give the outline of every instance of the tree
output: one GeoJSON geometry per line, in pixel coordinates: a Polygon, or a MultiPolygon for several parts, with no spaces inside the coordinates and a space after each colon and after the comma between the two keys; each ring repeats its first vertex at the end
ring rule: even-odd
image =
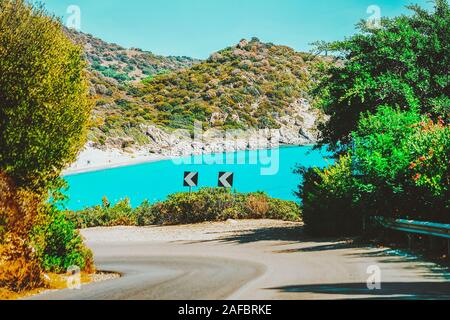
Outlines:
{"type": "Polygon", "coordinates": [[[90,106],[84,72],[85,65],[81,48],[73,44],[65,35],[61,24],[54,18],[48,16],[42,8],[29,5],[23,0],[0,0],[0,170],[13,179],[17,187],[26,187],[41,190],[60,175],[61,170],[75,160],[78,151],[84,145],[87,122],[90,115],[90,106]]]}
{"type": "Polygon", "coordinates": [[[81,239],[71,225],[61,227],[61,223],[49,221],[48,209],[53,208],[48,202],[49,197],[59,185],[61,170],[74,160],[80,148],[84,145],[87,125],[91,110],[84,72],[85,65],[81,48],[75,45],[67,38],[59,21],[47,15],[42,7],[36,7],[23,0],[0,0],[0,221],[4,224],[0,242],[0,285],[18,291],[41,285],[43,281],[41,272],[42,260],[38,252],[45,250],[47,256],[55,257],[54,250],[46,250],[60,246],[66,249],[62,254],[71,255],[75,252],[71,249],[83,251],[80,259],[85,259],[85,267],[90,268],[89,252],[82,246],[81,239]],[[60,241],[62,236],[54,237],[46,230],[65,230],[71,234],[71,240],[79,241],[79,245],[70,247],[60,241]],[[35,229],[40,226],[43,231],[35,234],[35,229]]]}
{"type": "Polygon", "coordinates": [[[362,21],[358,26],[360,32],[346,40],[327,44],[320,44],[319,50],[333,52],[341,62],[329,67],[314,92],[319,97],[318,105],[329,116],[329,120],[322,128],[322,144],[329,144],[331,149],[338,151],[346,150],[351,140],[351,132],[355,130],[361,113],[368,111],[373,113],[380,105],[387,105],[405,110],[415,108],[424,114],[429,112],[435,120],[441,115],[446,121],[450,112],[450,82],[448,77],[450,70],[450,12],[447,0],[435,0],[435,10],[430,13],[417,6],[408,7],[413,11],[413,16],[402,16],[391,19],[383,19],[381,29],[371,29],[362,21]]]}
{"type": "Polygon", "coordinates": [[[316,168],[300,168],[296,171],[303,176],[303,181],[296,195],[303,200],[303,219],[305,223],[306,231],[314,235],[354,235],[362,232],[362,221],[369,216],[383,216],[449,223],[450,157],[450,129],[441,118],[436,122],[424,115],[420,115],[417,110],[402,111],[388,107],[380,107],[375,114],[367,113],[360,119],[357,130],[352,133],[352,146],[347,155],[341,157],[335,164],[324,169],[316,168]]]}

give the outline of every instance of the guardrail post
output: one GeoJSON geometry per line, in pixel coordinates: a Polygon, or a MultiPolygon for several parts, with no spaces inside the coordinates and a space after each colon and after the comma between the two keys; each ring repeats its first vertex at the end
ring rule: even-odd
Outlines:
{"type": "Polygon", "coordinates": [[[412,235],[409,234],[407,235],[408,239],[408,246],[409,250],[412,250],[413,248],[413,239],[412,235]]]}
{"type": "Polygon", "coordinates": [[[447,255],[447,259],[450,260],[450,239],[448,239],[447,242],[448,251],[447,255]]]}

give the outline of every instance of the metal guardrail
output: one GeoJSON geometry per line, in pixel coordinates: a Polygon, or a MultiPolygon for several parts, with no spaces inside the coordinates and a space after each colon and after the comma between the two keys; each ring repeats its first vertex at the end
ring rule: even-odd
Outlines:
{"type": "MultiPolygon", "coordinates": [[[[401,219],[393,220],[386,219],[382,217],[376,217],[375,220],[384,227],[390,229],[404,232],[412,234],[419,234],[428,236],[433,237],[438,237],[447,239],[448,245],[448,254],[447,258],[450,259],[450,224],[443,224],[428,222],[424,222],[409,220],[405,220],[401,219]]],[[[409,243],[409,247],[412,248],[412,237],[408,235],[409,243]]],[[[431,244],[432,247],[432,241],[431,244]]]]}
{"type": "Polygon", "coordinates": [[[390,229],[411,233],[419,234],[450,239],[450,224],[443,224],[427,222],[423,222],[410,220],[404,220],[400,219],[396,220],[390,220],[379,217],[375,219],[383,226],[390,229]]]}

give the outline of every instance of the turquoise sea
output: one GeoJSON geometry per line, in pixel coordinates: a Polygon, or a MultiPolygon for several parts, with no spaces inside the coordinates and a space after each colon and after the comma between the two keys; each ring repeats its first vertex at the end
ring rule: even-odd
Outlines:
{"type": "Polygon", "coordinates": [[[113,203],[128,197],[134,207],[139,205],[146,199],[152,202],[163,200],[170,194],[178,192],[189,192],[188,188],[183,187],[184,171],[191,171],[199,172],[199,187],[216,187],[218,183],[218,175],[219,171],[234,172],[234,189],[241,192],[263,191],[274,197],[287,200],[297,200],[293,193],[300,182],[300,177],[292,172],[297,165],[322,167],[333,162],[325,150],[314,150],[310,145],[301,147],[283,147],[279,149],[252,151],[245,151],[233,153],[196,156],[148,163],[68,176],[65,177],[69,185],[69,189],[66,193],[69,198],[67,207],[72,210],[78,210],[90,206],[101,204],[101,200],[105,196],[113,203]]]}

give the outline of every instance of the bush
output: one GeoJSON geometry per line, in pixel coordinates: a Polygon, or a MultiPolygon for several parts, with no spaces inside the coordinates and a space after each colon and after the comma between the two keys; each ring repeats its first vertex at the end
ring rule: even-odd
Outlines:
{"type": "Polygon", "coordinates": [[[322,170],[318,168],[300,168],[296,171],[303,176],[304,183],[299,186],[299,190],[296,194],[303,200],[302,210],[306,233],[316,236],[345,236],[359,234],[362,226],[362,217],[358,208],[358,198],[357,181],[353,176],[352,167],[351,169],[352,162],[350,156],[343,156],[336,164],[322,170]]]}
{"type": "Polygon", "coordinates": [[[232,193],[230,190],[218,188],[204,188],[193,194],[180,193],[170,196],[167,201],[155,204],[158,209],[159,215],[159,223],[164,224],[176,224],[195,223],[209,221],[221,221],[229,219],[273,219],[295,221],[300,220],[300,211],[299,207],[296,203],[277,199],[273,199],[264,193],[232,193]]]}
{"type": "Polygon", "coordinates": [[[404,111],[387,107],[380,107],[376,114],[366,114],[360,120],[357,131],[353,133],[353,147],[351,153],[342,157],[337,164],[326,169],[299,169],[304,178],[304,184],[300,187],[298,195],[303,201],[303,214],[307,231],[317,235],[348,235],[358,234],[361,230],[362,213],[366,216],[384,216],[392,218],[403,218],[450,223],[449,212],[450,148],[450,128],[441,119],[436,123],[426,116],[420,115],[416,110],[404,111]]]}
{"type": "Polygon", "coordinates": [[[218,189],[212,189],[206,188],[194,193],[178,193],[169,196],[167,201],[155,204],[156,207],[160,214],[158,224],[179,224],[198,223],[208,221],[217,221],[224,211],[236,205],[233,198],[233,194],[226,190],[217,188],[218,189]]]}
{"type": "Polygon", "coordinates": [[[77,227],[82,228],[101,226],[129,225],[134,226],[191,224],[209,221],[223,221],[229,219],[273,219],[295,221],[300,220],[300,208],[296,203],[272,198],[263,193],[253,193],[247,194],[237,193],[221,188],[205,188],[193,193],[179,193],[170,195],[166,201],[156,203],[152,205],[146,200],[137,208],[133,210],[129,204],[129,200],[122,201],[112,207],[105,205],[105,200],[103,205],[75,212],[69,212],[68,217],[77,227]]]}
{"type": "MultiPolygon", "coordinates": [[[[410,162],[409,170],[409,176],[415,183],[416,187],[421,189],[425,201],[431,204],[440,205],[442,210],[445,205],[448,210],[450,175],[450,127],[444,123],[441,119],[436,123],[429,119],[427,121],[421,122],[418,128],[412,136],[406,140],[406,150],[409,150],[413,161],[410,162]]],[[[445,212],[441,211],[442,215],[445,212]]]]}
{"type": "Polygon", "coordinates": [[[10,178],[0,172],[0,212],[1,220],[4,221],[4,228],[0,250],[0,287],[4,287],[16,291],[20,291],[30,289],[44,284],[38,257],[30,241],[29,231],[42,220],[42,212],[40,208],[42,197],[25,189],[17,188],[10,178]]]}
{"type": "MultiPolygon", "coordinates": [[[[45,285],[43,278],[39,276],[41,271],[41,267],[38,261],[34,259],[29,259],[29,257],[25,255],[21,255],[16,259],[5,264],[0,262],[0,287],[9,289],[15,292],[18,292],[39,287],[45,285]]],[[[0,248],[0,255],[2,251],[6,248],[0,248]]]]}
{"type": "Polygon", "coordinates": [[[67,217],[73,224],[79,228],[87,228],[99,226],[109,226],[107,227],[122,225],[137,225],[137,218],[135,213],[130,204],[129,198],[119,201],[115,206],[110,206],[109,201],[105,198],[103,198],[103,205],[87,208],[83,210],[75,212],[67,212],[67,217]]]}
{"type": "Polygon", "coordinates": [[[304,219],[307,230],[315,234],[339,235],[359,233],[362,215],[397,217],[449,223],[449,180],[450,130],[447,123],[450,109],[448,67],[449,63],[448,40],[450,29],[450,12],[447,0],[436,0],[434,12],[428,12],[418,6],[410,6],[414,14],[383,20],[380,28],[368,28],[364,21],[359,26],[361,32],[345,40],[327,44],[319,44],[318,49],[337,52],[342,63],[324,65],[323,76],[312,93],[316,95],[316,102],[328,117],[327,123],[321,127],[321,143],[326,144],[339,155],[345,154],[337,164],[326,169],[302,169],[298,172],[304,175],[304,183],[299,189],[298,195],[302,198],[304,219]]]}
{"type": "Polygon", "coordinates": [[[136,222],[138,226],[146,226],[158,224],[156,223],[161,220],[160,216],[160,212],[158,211],[156,206],[151,205],[148,201],[144,201],[135,211],[136,218],[136,222]]]}
{"type": "Polygon", "coordinates": [[[247,216],[256,219],[260,219],[267,216],[269,212],[270,208],[269,202],[267,196],[264,194],[252,194],[247,197],[244,203],[245,213],[247,216]]]}
{"type": "Polygon", "coordinates": [[[282,200],[281,199],[269,198],[269,211],[266,218],[278,220],[293,221],[299,221],[303,216],[301,212],[300,206],[295,202],[282,200]]]}
{"type": "Polygon", "coordinates": [[[91,251],[84,246],[81,235],[76,229],[74,224],[66,218],[64,214],[60,212],[53,206],[49,206],[47,217],[47,222],[43,225],[38,226],[33,232],[33,237],[37,245],[37,250],[43,271],[59,273],[64,272],[71,266],[78,266],[82,271],[93,272],[93,256],[91,251]]]}
{"type": "Polygon", "coordinates": [[[441,119],[436,123],[426,116],[422,116],[415,111],[401,111],[387,107],[381,107],[376,114],[363,116],[358,126],[358,130],[353,134],[354,141],[353,158],[355,165],[355,170],[363,176],[362,182],[364,187],[370,191],[370,197],[365,201],[372,203],[369,214],[431,220],[450,222],[447,214],[449,206],[448,197],[449,186],[450,136],[450,130],[441,119]]]}

